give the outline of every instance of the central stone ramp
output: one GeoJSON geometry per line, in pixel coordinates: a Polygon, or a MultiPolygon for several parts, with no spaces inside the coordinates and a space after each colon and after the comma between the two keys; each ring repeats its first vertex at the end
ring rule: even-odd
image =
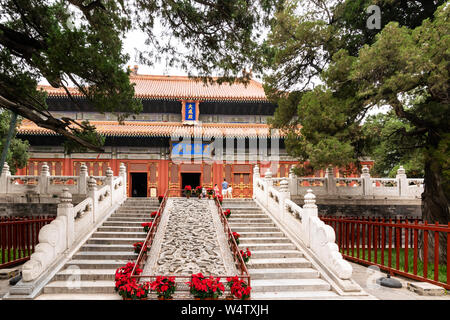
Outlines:
{"type": "Polygon", "coordinates": [[[189,275],[200,272],[206,275],[232,275],[237,274],[232,258],[214,202],[210,200],[206,200],[179,198],[169,198],[167,204],[145,266],[143,274],[148,275],[189,275]]]}
{"type": "MultiPolygon", "coordinates": [[[[169,198],[167,203],[145,265],[142,275],[153,275],[188,276],[188,277],[179,279],[175,298],[189,298],[188,288],[184,283],[189,280],[189,276],[200,272],[206,276],[210,275],[217,276],[231,276],[239,274],[235,266],[233,259],[214,201],[210,200],[193,198],[189,199],[183,198],[169,198]]],[[[150,281],[147,277],[142,281],[150,281]]]]}

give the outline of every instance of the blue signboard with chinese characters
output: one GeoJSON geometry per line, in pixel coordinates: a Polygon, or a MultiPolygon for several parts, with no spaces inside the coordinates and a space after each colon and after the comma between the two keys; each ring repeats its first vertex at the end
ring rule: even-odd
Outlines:
{"type": "Polygon", "coordinates": [[[177,143],[173,143],[172,148],[172,154],[171,152],[172,157],[191,155],[197,155],[210,156],[211,151],[210,148],[210,144],[202,143],[186,143],[181,142],[177,143]]]}
{"type": "Polygon", "coordinates": [[[195,121],[196,119],[196,103],[194,102],[186,102],[185,105],[185,121],[195,121]]]}

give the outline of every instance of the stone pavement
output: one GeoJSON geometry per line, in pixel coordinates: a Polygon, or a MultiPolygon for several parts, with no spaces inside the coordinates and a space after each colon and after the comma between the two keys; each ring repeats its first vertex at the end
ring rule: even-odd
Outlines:
{"type": "Polygon", "coordinates": [[[439,296],[425,296],[419,295],[407,289],[407,282],[416,282],[418,281],[397,276],[391,277],[398,280],[402,283],[402,288],[390,288],[378,285],[375,280],[386,275],[386,273],[374,272],[373,269],[349,261],[353,268],[353,278],[365,291],[376,299],[383,300],[450,300],[450,292],[445,295],[439,296]]]}

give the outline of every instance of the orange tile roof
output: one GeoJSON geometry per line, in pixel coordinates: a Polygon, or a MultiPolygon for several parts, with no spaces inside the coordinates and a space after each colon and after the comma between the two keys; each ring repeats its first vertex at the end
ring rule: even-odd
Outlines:
{"type": "MultiPolygon", "coordinates": [[[[137,98],[160,99],[175,99],[179,100],[186,99],[209,100],[267,101],[263,87],[259,82],[252,80],[246,85],[239,83],[235,83],[231,85],[227,83],[221,84],[205,84],[201,81],[197,81],[186,76],[168,76],[146,75],[131,75],[130,78],[131,83],[135,83],[135,95],[137,98]]],[[[38,86],[48,92],[48,96],[67,96],[66,92],[61,88],[56,88],[46,85],[38,86]]],[[[68,91],[75,96],[83,96],[77,89],[72,87],[68,91]]]]}
{"type": "MultiPolygon", "coordinates": [[[[237,137],[241,138],[248,137],[260,137],[277,136],[281,134],[276,130],[271,131],[269,125],[265,124],[229,123],[206,123],[195,126],[184,125],[178,122],[159,122],[137,121],[125,121],[123,126],[116,121],[90,121],[90,123],[96,127],[98,133],[105,136],[142,137],[176,137],[180,136],[187,137],[187,136],[208,138],[215,137],[237,137]]],[[[41,135],[57,135],[54,131],[44,128],[39,127],[29,120],[23,120],[18,130],[18,134],[41,135]]]]}

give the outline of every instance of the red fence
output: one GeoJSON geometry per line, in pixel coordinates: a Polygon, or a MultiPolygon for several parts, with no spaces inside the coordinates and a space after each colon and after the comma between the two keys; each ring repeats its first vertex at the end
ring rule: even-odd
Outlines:
{"type": "Polygon", "coordinates": [[[39,230],[45,225],[51,222],[56,217],[37,216],[39,217],[0,217],[0,268],[10,267],[21,263],[27,261],[32,253],[34,252],[35,246],[38,242],[38,238],[39,230]]]}
{"type": "Polygon", "coordinates": [[[425,281],[450,289],[450,273],[448,256],[450,255],[450,225],[429,224],[418,219],[402,219],[388,220],[377,218],[325,217],[321,215],[321,220],[332,227],[336,234],[336,242],[344,258],[356,262],[371,265],[375,265],[391,274],[397,274],[420,281],[425,281]],[[447,259],[442,258],[442,252],[446,253],[447,259]],[[438,258],[441,252],[441,259],[438,258]]]}

